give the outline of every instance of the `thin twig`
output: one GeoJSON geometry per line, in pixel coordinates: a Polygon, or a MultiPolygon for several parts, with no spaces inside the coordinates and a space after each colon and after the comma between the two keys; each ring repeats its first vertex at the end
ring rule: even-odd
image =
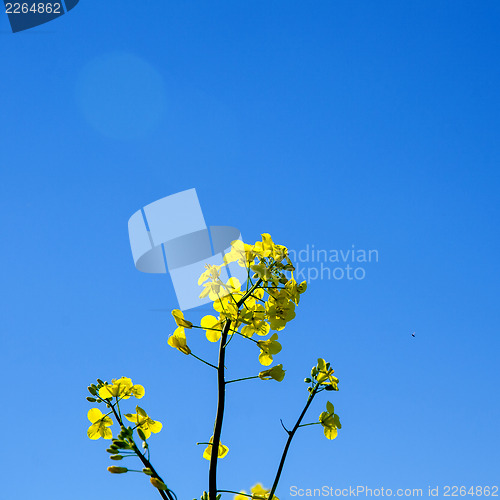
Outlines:
{"type": "Polygon", "coordinates": [[[292,440],[297,430],[300,426],[301,422],[315,395],[319,386],[319,383],[317,383],[311,392],[309,396],[305,406],[296,423],[292,430],[288,432],[289,436],[286,443],[280,462],[273,485],[270,491],[268,498],[269,500],[273,500],[273,496],[276,490],[282,471],[289,448],[292,440]]]}

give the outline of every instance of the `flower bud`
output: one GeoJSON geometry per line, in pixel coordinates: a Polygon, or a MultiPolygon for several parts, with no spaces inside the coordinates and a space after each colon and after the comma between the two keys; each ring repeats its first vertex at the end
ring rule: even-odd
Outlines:
{"type": "Polygon", "coordinates": [[[123,456],[121,455],[114,455],[110,456],[110,459],[113,460],[122,460],[123,458],[123,456]]]}
{"type": "Polygon", "coordinates": [[[168,489],[165,483],[158,478],[154,477],[151,477],[150,480],[151,484],[155,487],[160,490],[166,490],[168,489]]]}
{"type": "Polygon", "coordinates": [[[146,441],[146,437],[145,434],[141,428],[137,428],[137,432],[141,440],[146,441]]]}
{"type": "Polygon", "coordinates": [[[91,385],[92,386],[88,386],[88,388],[87,388],[91,395],[92,394],[94,396],[98,395],[97,394],[97,390],[91,385]]]}
{"type": "Polygon", "coordinates": [[[128,470],[126,467],[110,466],[107,468],[108,472],[109,472],[113,474],[120,474],[128,472],[128,470]]]}
{"type": "Polygon", "coordinates": [[[93,403],[97,402],[97,400],[95,398],[91,397],[86,397],[86,400],[93,403]]]}
{"type": "Polygon", "coordinates": [[[104,385],[104,382],[102,380],[98,378],[97,381],[99,385],[104,385]]]}
{"type": "Polygon", "coordinates": [[[310,383],[311,382],[311,378],[305,378],[304,381],[306,383],[310,383]]]}
{"type": "Polygon", "coordinates": [[[143,468],[142,471],[145,474],[151,476],[153,474],[150,468],[143,468]]]}

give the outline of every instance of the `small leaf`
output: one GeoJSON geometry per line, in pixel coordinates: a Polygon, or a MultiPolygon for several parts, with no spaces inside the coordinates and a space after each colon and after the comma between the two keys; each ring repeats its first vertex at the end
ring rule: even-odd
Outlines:
{"type": "Polygon", "coordinates": [[[330,402],[328,401],[326,405],[326,408],[329,413],[333,415],[334,413],[334,405],[330,402]]]}

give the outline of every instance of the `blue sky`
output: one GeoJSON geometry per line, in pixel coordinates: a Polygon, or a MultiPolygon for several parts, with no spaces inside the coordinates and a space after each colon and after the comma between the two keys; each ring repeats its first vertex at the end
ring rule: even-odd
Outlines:
{"type": "MultiPolygon", "coordinates": [[[[383,2],[359,1],[148,2],[146,6],[126,0],[119,3],[82,0],[72,12],[38,28],[12,35],[6,15],[0,16],[2,70],[0,79],[2,268],[1,324],[5,422],[3,435],[2,500],[77,500],[116,498],[125,500],[158,496],[141,475],[110,476],[105,442],[88,440],[86,386],[97,377],[109,380],[124,375],[147,387],[143,407],[165,427],[152,441],[153,462],[181,499],[198,498],[207,485],[207,463],[195,443],[210,438],[215,412],[215,379],[209,368],[183,356],[165,343],[175,325],[168,311],[177,305],[169,276],[141,274],[134,267],[127,235],[127,218],[150,201],[195,187],[208,225],[235,225],[251,243],[264,231],[291,249],[377,249],[379,261],[366,264],[364,280],[313,280],[282,337],[283,351],[276,359],[288,369],[284,383],[249,381],[230,387],[223,438],[231,452],[220,464],[220,487],[244,490],[259,481],[270,487],[286,436],[278,419],[291,426],[306,398],[304,378],[320,355],[333,363],[341,388],[331,399],[344,425],[336,441],[327,441],[318,426],[306,427],[295,438],[277,496],[290,499],[290,488],[367,486],[373,488],[427,488],[499,484],[500,449],[498,381],[499,206],[499,3],[494,1],[383,2]]],[[[255,353],[234,342],[228,359],[230,376],[253,375],[260,369],[255,353]]],[[[191,335],[192,348],[215,361],[216,348],[191,335]]],[[[316,420],[327,399],[314,403],[307,421],[316,420]]]]}

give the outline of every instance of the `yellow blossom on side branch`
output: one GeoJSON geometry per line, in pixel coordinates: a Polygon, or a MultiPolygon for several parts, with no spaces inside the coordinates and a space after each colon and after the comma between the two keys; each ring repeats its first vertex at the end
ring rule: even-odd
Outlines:
{"type": "Polygon", "coordinates": [[[279,382],[280,382],[284,379],[285,375],[285,370],[283,370],[283,365],[279,364],[267,370],[263,371],[258,374],[259,378],[263,380],[268,380],[273,379],[279,382]]]}
{"type": "Polygon", "coordinates": [[[282,347],[278,341],[278,336],[275,332],[268,340],[262,341],[257,342],[258,347],[260,347],[261,351],[259,355],[259,361],[262,365],[267,366],[271,364],[273,360],[273,356],[281,351],[282,347]]]}
{"type": "Polygon", "coordinates": [[[338,434],[338,429],[342,428],[338,415],[334,413],[334,405],[328,401],[326,406],[327,410],[326,412],[322,412],[319,417],[319,421],[323,427],[324,433],[326,438],[331,440],[336,438],[338,434]]]}
{"type": "Polygon", "coordinates": [[[125,417],[130,422],[137,424],[136,427],[141,429],[144,434],[146,439],[150,437],[151,433],[156,433],[160,432],[162,428],[162,422],[152,420],[143,409],[136,405],[136,414],[126,414],[125,417]]]}
{"type": "Polygon", "coordinates": [[[112,439],[112,431],[108,427],[114,423],[110,417],[103,415],[101,411],[97,408],[93,408],[88,411],[88,418],[92,425],[88,429],[87,434],[90,439],[95,440],[101,437],[105,439],[112,439]]]}
{"type": "Polygon", "coordinates": [[[172,314],[175,320],[176,324],[180,327],[182,327],[190,329],[193,327],[193,324],[189,321],[185,319],[183,313],[178,309],[174,309],[173,311],[172,309],[172,314]]]}
{"type": "Polygon", "coordinates": [[[172,347],[187,355],[191,354],[191,351],[187,344],[186,338],[183,327],[178,327],[170,337],[168,338],[167,343],[172,347]]]}
{"type": "MultiPolygon", "coordinates": [[[[203,454],[203,458],[210,461],[211,457],[212,450],[213,436],[209,439],[209,443],[203,454]]],[[[228,447],[219,442],[218,453],[218,458],[223,458],[227,455],[228,451],[228,447]]]]}

